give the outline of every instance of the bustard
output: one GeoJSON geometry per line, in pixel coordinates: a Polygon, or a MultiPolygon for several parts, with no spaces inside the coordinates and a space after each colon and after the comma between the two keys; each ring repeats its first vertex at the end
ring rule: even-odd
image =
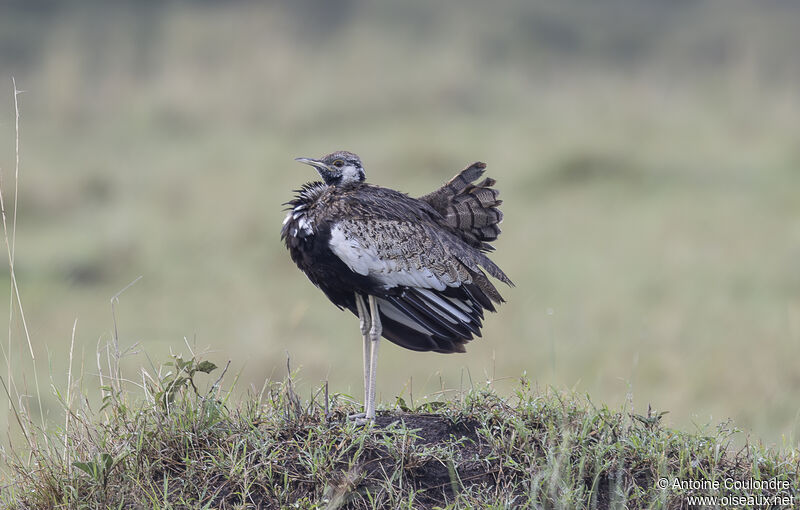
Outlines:
{"type": "Polygon", "coordinates": [[[357,154],[339,150],[320,159],[296,158],[299,162],[314,166],[324,181],[304,184],[290,203],[281,233],[292,259],[314,284],[340,309],[348,309],[359,317],[363,344],[365,412],[355,417],[371,420],[375,417],[376,368],[380,336],[410,350],[446,353],[465,352],[465,344],[480,333],[485,310],[495,311],[494,304],[504,300],[483,271],[509,285],[513,285],[503,271],[484,254],[494,249],[489,243],[499,237],[502,214],[499,209],[498,191],[491,188],[496,182],[489,177],[474,185],[487,166],[480,162],[473,163],[436,191],[417,199],[397,191],[365,183],[365,171],[357,154]]]}

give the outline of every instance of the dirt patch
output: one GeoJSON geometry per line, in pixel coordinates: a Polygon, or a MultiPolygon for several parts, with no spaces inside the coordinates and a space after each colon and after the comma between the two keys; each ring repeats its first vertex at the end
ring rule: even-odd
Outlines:
{"type": "MultiPolygon", "coordinates": [[[[402,472],[403,480],[417,495],[418,508],[434,508],[452,503],[458,492],[475,485],[495,486],[496,482],[494,470],[487,467],[487,463],[482,460],[482,455],[489,453],[489,448],[480,438],[478,431],[482,425],[476,420],[471,418],[455,420],[447,416],[432,414],[391,413],[377,416],[373,428],[377,436],[392,436],[395,441],[398,433],[403,430],[410,433],[407,447],[403,452],[389,452],[382,448],[368,453],[373,465],[368,470],[373,473],[402,472]],[[398,464],[398,453],[402,456],[398,464]]],[[[369,488],[368,475],[364,488],[369,488]]]]}
{"type": "Polygon", "coordinates": [[[450,443],[455,440],[464,439],[473,443],[478,443],[478,435],[477,431],[480,426],[477,420],[471,419],[456,421],[444,416],[435,414],[390,413],[376,416],[374,424],[376,428],[387,428],[394,424],[402,424],[406,429],[415,430],[416,444],[427,445],[446,442],[450,443]]]}

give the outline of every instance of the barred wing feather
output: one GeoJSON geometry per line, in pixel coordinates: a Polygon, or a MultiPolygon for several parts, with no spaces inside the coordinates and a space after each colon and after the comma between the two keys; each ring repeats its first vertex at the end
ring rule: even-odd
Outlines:
{"type": "Polygon", "coordinates": [[[331,227],[330,249],[351,271],[370,278],[381,290],[376,294],[383,324],[383,336],[408,349],[441,352],[464,352],[464,344],[480,333],[484,309],[495,311],[492,301],[499,302],[503,299],[480,269],[482,265],[492,274],[504,274],[482,254],[475,256],[476,250],[462,250],[463,241],[424,222],[408,222],[375,219],[368,221],[341,220],[331,227]]]}

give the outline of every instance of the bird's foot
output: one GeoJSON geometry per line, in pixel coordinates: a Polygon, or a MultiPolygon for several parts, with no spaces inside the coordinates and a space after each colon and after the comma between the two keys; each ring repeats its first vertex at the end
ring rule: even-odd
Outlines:
{"type": "Polygon", "coordinates": [[[370,424],[374,422],[374,418],[367,418],[366,413],[363,412],[351,414],[347,416],[348,421],[352,421],[355,425],[366,425],[370,424]]]}

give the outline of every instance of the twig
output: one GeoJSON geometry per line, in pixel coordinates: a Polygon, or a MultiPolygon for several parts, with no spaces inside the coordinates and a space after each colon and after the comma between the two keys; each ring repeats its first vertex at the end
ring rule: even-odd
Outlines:
{"type": "Polygon", "coordinates": [[[329,403],[329,388],[328,379],[327,381],[326,379],[324,388],[325,408],[325,417],[326,421],[330,418],[329,403]]]}
{"type": "Polygon", "coordinates": [[[29,436],[26,427],[22,423],[20,415],[13,403],[12,397],[8,388],[6,385],[4,380],[1,377],[0,380],[14,412],[15,417],[19,425],[21,430],[27,441],[32,450],[34,446],[32,439],[29,436]]]}
{"type": "Polygon", "coordinates": [[[71,340],[68,371],[66,395],[66,400],[67,410],[65,420],[64,445],[65,464],[67,467],[68,472],[71,471],[71,464],[69,461],[69,456],[70,454],[68,445],[70,418],[72,413],[71,406],[71,389],[72,379],[71,379],[73,360],[73,354],[76,328],[78,319],[76,318],[73,325],[71,340]]]}
{"type": "Polygon", "coordinates": [[[115,304],[119,302],[119,298],[125,291],[136,283],[144,277],[141,275],[129,283],[114,295],[111,297],[110,301],[112,309],[112,314],[114,329],[114,334],[115,350],[118,357],[119,355],[119,339],[117,322],[115,310],[115,304]]]}
{"type": "Polygon", "coordinates": [[[111,305],[114,331],[113,340],[114,340],[115,360],[113,367],[108,368],[113,369],[114,373],[111,378],[112,386],[120,381],[120,356],[118,328],[115,305],[119,302],[120,295],[144,277],[140,275],[111,297],[110,301],[111,305]]]}
{"type": "MultiPolygon", "coordinates": [[[[33,371],[40,416],[42,421],[42,429],[45,430],[45,416],[43,410],[35,356],[29,331],[25,317],[18,285],[16,278],[14,261],[15,243],[16,215],[18,199],[18,188],[20,153],[20,134],[19,123],[20,113],[18,99],[18,95],[24,91],[17,89],[15,78],[12,76],[12,81],[14,93],[15,119],[15,131],[16,135],[15,150],[15,183],[14,206],[14,219],[10,235],[12,240],[10,242],[5,204],[3,196],[2,181],[0,181],[0,212],[2,216],[3,230],[7,253],[12,291],[13,296],[19,309],[21,319],[33,365],[33,371]]],[[[9,337],[12,329],[9,323],[9,337]]],[[[10,313],[13,317],[13,306],[10,313]]],[[[45,434],[45,441],[47,444],[48,440],[45,434]]]]}
{"type": "Polygon", "coordinates": [[[213,383],[212,388],[218,387],[218,386],[222,380],[226,373],[232,361],[228,360],[225,367],[220,375],[217,380],[213,383]]]}
{"type": "MultiPolygon", "coordinates": [[[[25,318],[15,274],[14,263],[14,241],[9,242],[9,231],[7,226],[6,211],[5,204],[3,198],[2,188],[0,186],[0,211],[2,215],[3,226],[5,241],[9,263],[11,280],[13,289],[19,309],[29,348],[32,359],[35,361],[35,356],[29,332],[25,318]]],[[[19,152],[19,141],[20,137],[19,128],[19,108],[17,96],[23,92],[16,88],[15,78],[11,77],[14,89],[15,120],[16,134],[16,151],[15,180],[18,180],[20,155],[19,152]]],[[[15,214],[11,235],[12,239],[15,239],[16,213],[15,214]]],[[[17,185],[15,182],[14,212],[17,206],[17,185]]]]}

